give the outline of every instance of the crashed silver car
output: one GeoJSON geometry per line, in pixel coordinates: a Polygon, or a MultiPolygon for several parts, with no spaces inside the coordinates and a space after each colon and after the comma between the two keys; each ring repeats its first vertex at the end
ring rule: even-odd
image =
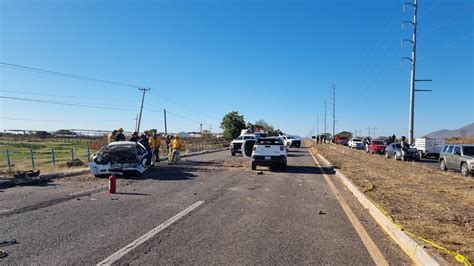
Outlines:
{"type": "MultiPolygon", "coordinates": [[[[143,145],[137,142],[125,141],[121,141],[119,142],[113,142],[103,146],[93,158],[93,162],[89,162],[90,173],[97,177],[105,177],[112,174],[127,175],[142,175],[146,169],[146,163],[149,158],[149,154],[143,145]]],[[[154,160],[150,160],[152,165],[154,160]]]]}

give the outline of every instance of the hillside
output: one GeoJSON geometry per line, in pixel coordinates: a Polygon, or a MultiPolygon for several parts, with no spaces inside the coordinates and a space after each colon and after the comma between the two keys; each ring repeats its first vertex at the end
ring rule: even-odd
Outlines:
{"type": "Polygon", "coordinates": [[[438,139],[443,138],[462,137],[460,138],[470,137],[474,137],[474,123],[472,123],[459,129],[453,130],[444,129],[427,134],[425,137],[438,139]]]}

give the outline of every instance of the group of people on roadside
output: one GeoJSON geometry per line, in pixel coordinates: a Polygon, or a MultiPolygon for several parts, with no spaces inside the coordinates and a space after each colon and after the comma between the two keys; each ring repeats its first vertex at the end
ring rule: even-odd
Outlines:
{"type": "MultiPolygon", "coordinates": [[[[139,132],[134,132],[131,136],[128,141],[138,142],[147,150],[148,156],[147,165],[151,165],[151,161],[159,162],[160,160],[159,155],[162,144],[160,139],[160,135],[153,131],[146,131],[142,134],[140,136],[139,132]]],[[[168,164],[176,164],[179,160],[180,156],[180,152],[183,147],[183,144],[179,135],[177,133],[175,136],[171,135],[166,135],[165,138],[166,146],[165,144],[166,149],[164,149],[168,160],[168,164]]],[[[126,141],[126,138],[123,132],[123,127],[113,131],[108,134],[108,143],[116,141],[126,141]]]]}

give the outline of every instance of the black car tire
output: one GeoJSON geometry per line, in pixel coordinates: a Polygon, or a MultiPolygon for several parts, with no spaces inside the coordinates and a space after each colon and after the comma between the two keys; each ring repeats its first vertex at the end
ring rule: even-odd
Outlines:
{"type": "Polygon", "coordinates": [[[287,167],[287,165],[288,164],[284,163],[280,165],[280,170],[282,171],[286,171],[287,167]]]}
{"type": "Polygon", "coordinates": [[[466,163],[462,163],[461,166],[460,170],[462,174],[462,175],[467,176],[469,176],[469,172],[468,167],[466,163]]]}
{"type": "Polygon", "coordinates": [[[255,163],[251,163],[251,168],[252,170],[256,170],[257,166],[255,163]]]}
{"type": "Polygon", "coordinates": [[[231,152],[231,156],[235,156],[237,154],[235,152],[231,152]]]}

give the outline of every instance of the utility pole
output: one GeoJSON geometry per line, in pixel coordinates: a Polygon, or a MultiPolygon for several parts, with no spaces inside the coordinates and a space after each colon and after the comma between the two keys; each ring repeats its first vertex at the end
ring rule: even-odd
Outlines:
{"type": "Polygon", "coordinates": [[[324,104],[325,111],[324,114],[324,134],[328,133],[327,132],[327,102],[325,99],[324,104]]]}
{"type": "Polygon", "coordinates": [[[165,135],[169,134],[168,133],[167,128],[167,116],[166,109],[164,109],[164,125],[165,135]]]}
{"type": "Polygon", "coordinates": [[[336,126],[336,87],[334,83],[332,85],[333,92],[333,96],[332,100],[333,100],[332,106],[333,104],[333,115],[332,113],[333,119],[332,135],[333,137],[335,136],[336,126]]]}
{"type": "Polygon", "coordinates": [[[139,117],[138,113],[135,119],[136,120],[135,131],[136,132],[137,132],[138,122],[138,115],[139,117]]]}
{"type": "Polygon", "coordinates": [[[140,131],[140,127],[142,114],[144,102],[145,95],[146,91],[150,90],[150,88],[139,88],[140,91],[143,91],[141,106],[139,116],[138,122],[137,129],[136,131],[138,132],[140,131]]]}
{"type": "Polygon", "coordinates": [[[200,130],[201,134],[203,130],[202,127],[203,129],[203,124],[201,122],[200,124],[200,130]]]}
{"type": "Polygon", "coordinates": [[[402,27],[405,23],[409,23],[413,26],[413,30],[412,39],[402,39],[402,47],[404,42],[410,42],[412,45],[412,50],[411,57],[405,57],[401,58],[411,61],[411,70],[410,93],[409,118],[409,136],[408,138],[409,144],[413,144],[414,140],[414,116],[415,94],[416,91],[432,91],[430,90],[415,90],[415,83],[419,81],[433,81],[431,80],[416,80],[415,76],[416,64],[416,44],[417,24],[417,20],[418,0],[413,0],[413,3],[403,3],[403,13],[405,10],[405,5],[411,5],[414,10],[413,21],[403,21],[402,27]]]}
{"type": "Polygon", "coordinates": [[[376,129],[374,125],[373,132],[373,139],[375,139],[376,135],[375,131],[376,129]]]}

